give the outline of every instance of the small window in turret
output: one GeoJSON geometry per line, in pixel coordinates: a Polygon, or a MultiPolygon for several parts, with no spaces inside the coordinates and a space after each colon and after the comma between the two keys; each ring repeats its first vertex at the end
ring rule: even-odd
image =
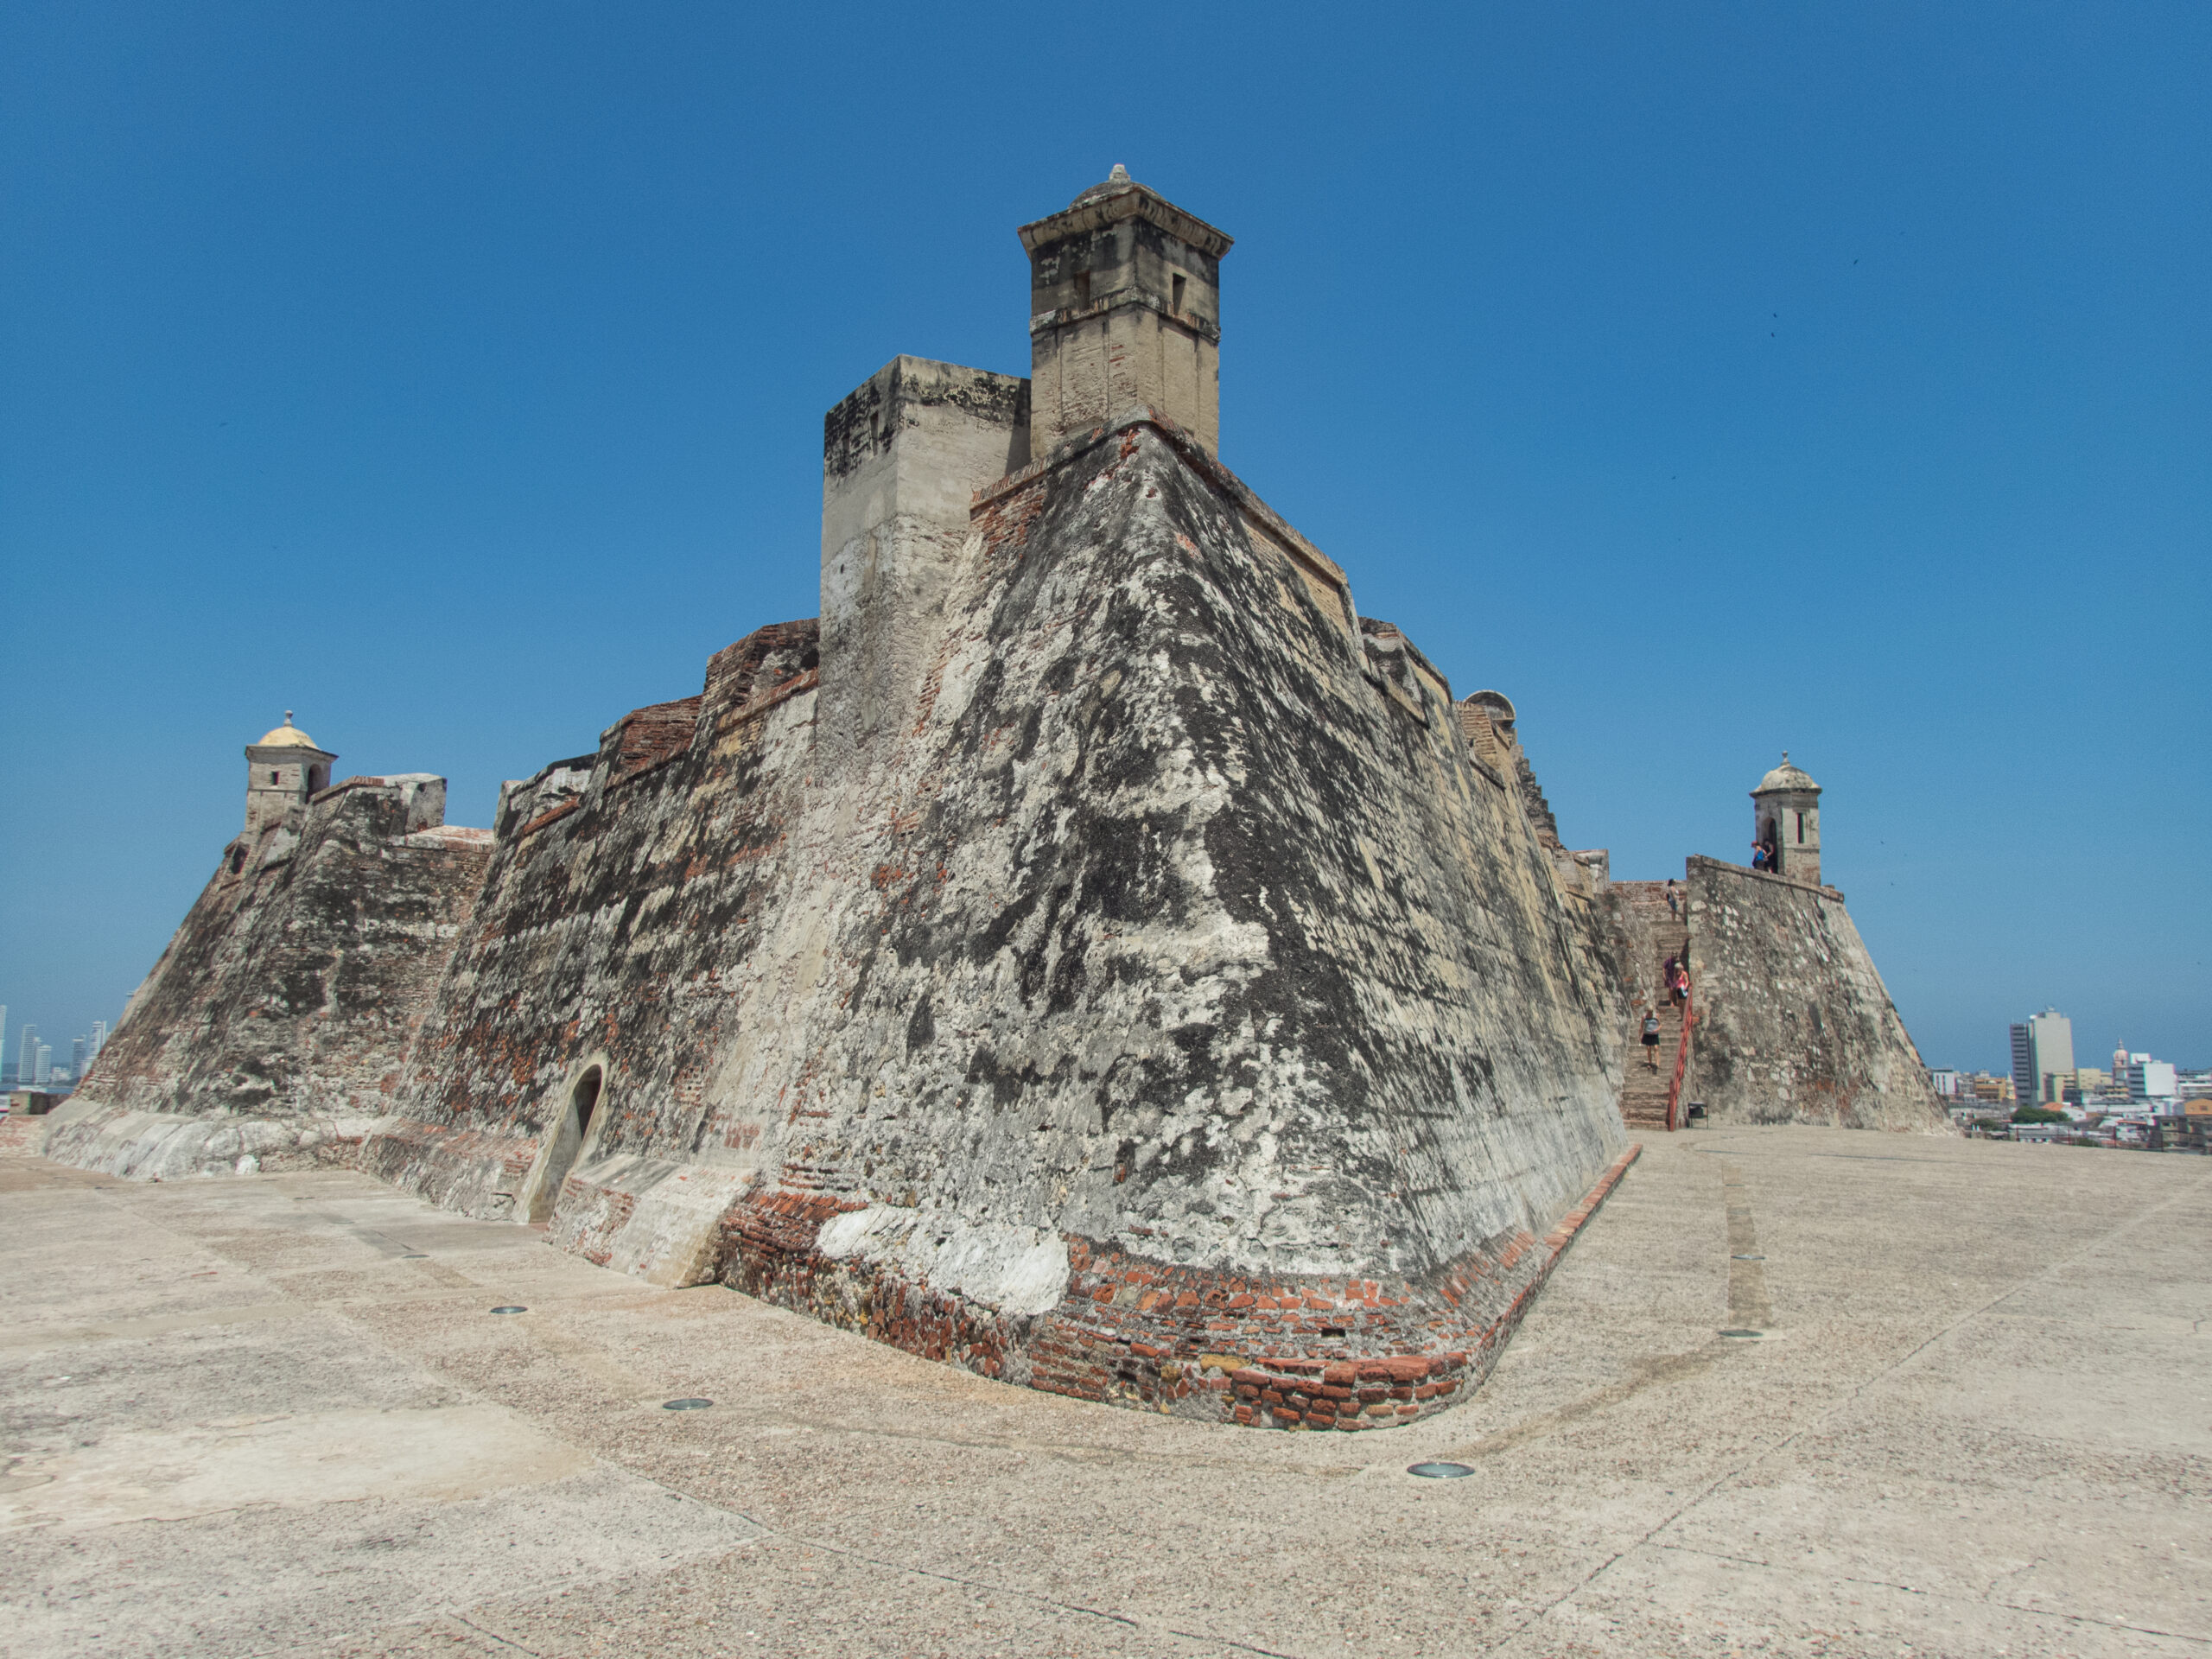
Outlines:
{"type": "Polygon", "coordinates": [[[272,769],[270,777],[270,783],[274,785],[281,781],[280,772],[276,769],[272,769]]]}
{"type": "Polygon", "coordinates": [[[1075,276],[1076,305],[1078,308],[1089,307],[1091,298],[1091,273],[1087,270],[1077,272],[1075,276]]]}
{"type": "Polygon", "coordinates": [[[1172,276],[1171,289],[1171,311],[1179,315],[1184,308],[1184,298],[1186,277],[1182,274],[1177,273],[1172,276]]]}

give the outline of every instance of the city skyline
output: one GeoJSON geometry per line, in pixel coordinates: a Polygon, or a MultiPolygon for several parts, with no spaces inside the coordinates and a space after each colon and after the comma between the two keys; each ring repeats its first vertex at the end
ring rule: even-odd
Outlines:
{"type": "Polygon", "coordinates": [[[85,1032],[71,1039],[61,1065],[54,1061],[54,1047],[36,1021],[25,1021],[9,1033],[9,1005],[0,1002],[0,1082],[18,1086],[39,1086],[52,1081],[78,1082],[105,1045],[111,1029],[108,1022],[94,1020],[85,1032]]]}

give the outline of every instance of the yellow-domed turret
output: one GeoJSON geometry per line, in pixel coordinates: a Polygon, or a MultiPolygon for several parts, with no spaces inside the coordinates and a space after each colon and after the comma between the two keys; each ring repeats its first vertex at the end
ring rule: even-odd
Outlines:
{"type": "Polygon", "coordinates": [[[303,805],[315,791],[328,787],[334,753],[322,750],[309,735],[292,724],[293,711],[287,709],[282,724],[245,748],[249,767],[245,836],[249,841],[257,840],[264,830],[282,821],[294,807],[303,805]]]}
{"type": "Polygon", "coordinates": [[[287,709],[284,713],[283,723],[269,732],[257,741],[257,747],[276,747],[319,748],[310,736],[292,724],[294,710],[287,709]]]}

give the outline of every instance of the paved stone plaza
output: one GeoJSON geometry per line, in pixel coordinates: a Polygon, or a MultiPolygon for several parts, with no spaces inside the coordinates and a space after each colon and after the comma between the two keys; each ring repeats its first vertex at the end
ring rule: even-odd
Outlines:
{"type": "Polygon", "coordinates": [[[12,1655],[1162,1655],[2184,1654],[2212,1648],[2212,1162],[1787,1127],[1656,1136],[1540,1297],[1489,1384],[1465,1406],[1381,1433],[1263,1433],[1113,1410],[976,1379],[715,1287],[665,1290],[589,1266],[519,1225],[457,1218],[350,1172],[138,1185],[22,1158],[0,1161],[0,1369],[10,1461],[0,1485],[0,1649],[12,1655]],[[1425,1458],[1467,1462],[1471,1478],[1432,1482],[1403,1472],[1425,1458]]]}

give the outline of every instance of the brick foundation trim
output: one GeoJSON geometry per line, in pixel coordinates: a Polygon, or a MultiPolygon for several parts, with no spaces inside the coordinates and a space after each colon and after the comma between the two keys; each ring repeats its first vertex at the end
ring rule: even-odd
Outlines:
{"type": "Polygon", "coordinates": [[[358,1166],[365,1173],[438,1205],[481,1218],[511,1219],[514,1199],[536,1159],[538,1138],[503,1135],[401,1119],[391,1121],[362,1146],[358,1166]]]}
{"type": "Polygon", "coordinates": [[[749,1195],[724,1217],[721,1281],[746,1293],[906,1351],[997,1379],[1108,1404],[1259,1427],[1361,1429],[1399,1426],[1457,1402],[1481,1384],[1548,1275],[1642,1152],[1630,1145],[1544,1236],[1515,1230],[1420,1279],[1230,1274],[1136,1257],[1107,1242],[1067,1236],[1071,1274],[1062,1301],[1042,1315],[1008,1316],[901,1275],[880,1262],[827,1257],[815,1245],[822,1225],[865,1205],[842,1196],[780,1188],[749,1195]]]}
{"type": "Polygon", "coordinates": [[[1034,1320],[1008,1316],[906,1278],[874,1262],[830,1259],[813,1248],[821,1226],[836,1216],[868,1206],[837,1195],[785,1189],[754,1195],[734,1207],[723,1221],[723,1282],[757,1298],[920,1356],[993,1378],[1018,1383],[1030,1381],[1021,1351],[1034,1320]]]}

